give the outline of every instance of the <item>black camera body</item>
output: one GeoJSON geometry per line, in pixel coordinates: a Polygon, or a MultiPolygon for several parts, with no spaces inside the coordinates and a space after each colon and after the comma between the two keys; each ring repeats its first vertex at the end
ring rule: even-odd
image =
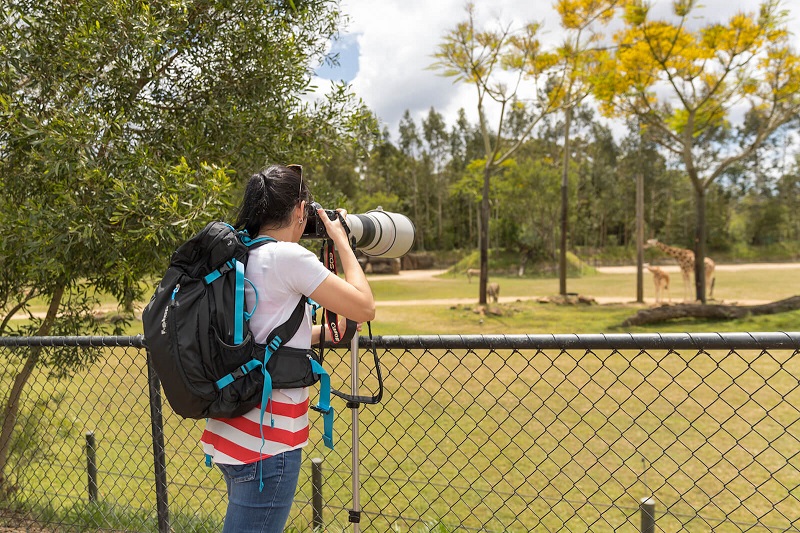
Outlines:
{"type": "MultiPolygon", "coordinates": [[[[324,239],[328,237],[327,231],[323,221],[318,215],[317,210],[323,207],[318,203],[316,202],[312,202],[308,205],[307,222],[301,238],[306,239],[324,239]]],[[[330,220],[334,220],[338,217],[338,213],[336,211],[325,209],[324,211],[330,220]]]]}
{"type": "MultiPolygon", "coordinates": [[[[348,214],[347,219],[351,239],[355,240],[355,246],[365,255],[377,257],[398,258],[407,253],[413,245],[415,234],[414,224],[406,216],[396,213],[388,212],[379,207],[364,214],[348,214]]],[[[302,237],[306,239],[327,239],[328,235],[323,221],[317,212],[322,206],[315,202],[308,204],[307,222],[302,237]]],[[[325,209],[324,213],[331,220],[336,220],[340,215],[336,211],[325,209]]]]}

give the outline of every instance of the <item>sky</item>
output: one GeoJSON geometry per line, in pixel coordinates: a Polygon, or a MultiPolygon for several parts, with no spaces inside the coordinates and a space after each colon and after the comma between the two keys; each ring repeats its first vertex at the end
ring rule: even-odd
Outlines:
{"type": "MultiPolygon", "coordinates": [[[[376,114],[393,138],[397,138],[398,123],[407,109],[418,126],[432,107],[443,116],[448,126],[453,124],[461,107],[471,122],[477,122],[475,88],[465,84],[454,84],[452,78],[444,77],[430,67],[435,61],[433,56],[445,33],[466,19],[465,0],[341,0],[341,8],[350,20],[341,30],[339,39],[332,43],[332,52],[339,54],[340,66],[334,69],[323,67],[318,70],[315,83],[322,88],[329,86],[328,80],[340,80],[350,83],[353,91],[376,114]]],[[[542,41],[546,44],[555,44],[561,40],[558,17],[552,6],[552,0],[474,0],[477,20],[500,21],[517,29],[530,20],[543,23],[542,41]]],[[[760,0],[701,0],[694,13],[706,22],[715,21],[723,22],[738,11],[757,12],[760,0]]],[[[798,27],[800,20],[800,0],[783,0],[783,8],[790,11],[790,28],[798,27]]],[[[654,15],[667,15],[673,3],[669,0],[651,0],[654,15]]],[[[800,50],[800,38],[795,34],[795,39],[800,50]]]]}

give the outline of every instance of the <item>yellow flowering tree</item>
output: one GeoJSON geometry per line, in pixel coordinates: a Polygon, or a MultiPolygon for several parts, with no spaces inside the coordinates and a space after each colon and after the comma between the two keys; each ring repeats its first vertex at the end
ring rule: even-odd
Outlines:
{"type": "Polygon", "coordinates": [[[703,272],[706,249],[705,197],[710,185],[732,165],[748,157],[778,128],[793,118],[800,110],[800,59],[791,46],[786,25],[787,16],[779,0],[764,0],[757,13],[736,13],[725,23],[696,24],[697,0],[674,0],[672,17],[667,21],[651,18],[651,5],[643,0],[628,0],[625,7],[624,28],[615,35],[615,46],[604,54],[593,91],[606,116],[636,118],[661,146],[680,162],[694,188],[696,209],[695,256],[695,280],[697,299],[705,303],[705,278],[703,272]],[[726,141],[726,134],[732,130],[732,116],[744,106],[757,120],[752,122],[758,125],[737,145],[726,141]]]}

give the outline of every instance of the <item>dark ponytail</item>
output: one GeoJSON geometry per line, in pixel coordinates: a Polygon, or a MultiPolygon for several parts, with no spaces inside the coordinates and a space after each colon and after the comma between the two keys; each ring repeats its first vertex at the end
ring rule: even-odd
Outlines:
{"type": "Polygon", "coordinates": [[[246,187],[235,225],[236,229],[245,229],[251,237],[257,236],[261,228],[265,226],[279,228],[292,223],[292,212],[299,202],[305,200],[307,204],[312,200],[305,182],[302,178],[302,169],[296,165],[289,166],[273,165],[250,177],[246,187]]]}

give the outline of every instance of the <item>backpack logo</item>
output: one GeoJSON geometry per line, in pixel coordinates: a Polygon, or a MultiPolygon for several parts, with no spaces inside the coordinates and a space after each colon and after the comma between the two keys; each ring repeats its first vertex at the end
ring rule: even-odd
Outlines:
{"type": "Polygon", "coordinates": [[[169,310],[169,306],[168,306],[166,307],[165,307],[161,323],[161,335],[166,335],[167,333],[167,318],[169,310]]]}

